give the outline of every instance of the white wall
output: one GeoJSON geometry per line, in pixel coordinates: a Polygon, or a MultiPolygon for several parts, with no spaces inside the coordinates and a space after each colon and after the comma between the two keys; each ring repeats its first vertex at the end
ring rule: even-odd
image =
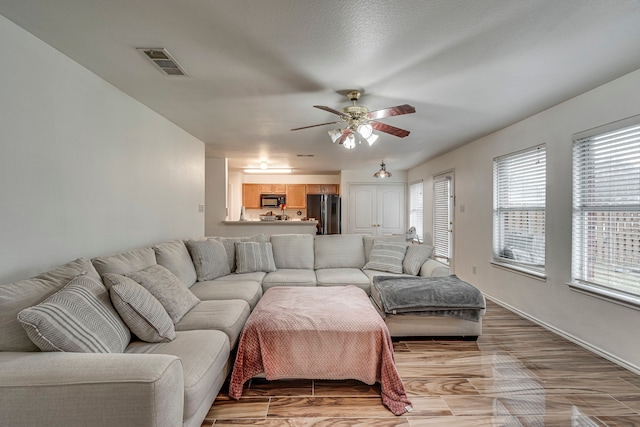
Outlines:
{"type": "Polygon", "coordinates": [[[464,280],[476,285],[489,296],[623,365],[640,372],[640,342],[636,339],[640,324],[640,311],[571,291],[567,285],[571,274],[572,158],[572,134],[634,115],[640,114],[640,70],[630,74],[423,164],[409,171],[408,182],[423,179],[425,184],[425,231],[432,230],[431,208],[433,175],[446,170],[455,169],[455,192],[456,198],[454,255],[456,274],[464,280]],[[489,265],[492,254],[492,161],[494,157],[542,143],[547,144],[547,281],[541,281],[489,265]],[[472,274],[473,265],[477,267],[477,274],[472,274]]]}
{"type": "Polygon", "coordinates": [[[90,257],[134,248],[175,238],[202,236],[204,231],[204,214],[198,212],[198,205],[204,204],[204,144],[22,29],[0,16],[0,55],[3,59],[0,75],[1,86],[0,111],[0,283],[27,277],[79,257],[90,257]]]}

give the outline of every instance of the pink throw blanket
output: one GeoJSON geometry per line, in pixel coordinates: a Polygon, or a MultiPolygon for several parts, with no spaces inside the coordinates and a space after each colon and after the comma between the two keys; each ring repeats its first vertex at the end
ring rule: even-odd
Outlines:
{"type": "Polygon", "coordinates": [[[272,287],[264,294],[247,321],[241,337],[229,389],[229,396],[237,400],[241,397],[244,383],[257,374],[265,373],[267,380],[299,378],[341,380],[354,379],[370,385],[378,381],[381,385],[382,401],[394,414],[399,415],[411,410],[411,404],[406,395],[403,383],[396,369],[391,338],[386,325],[363,290],[354,286],[337,286],[333,287],[272,287]]]}

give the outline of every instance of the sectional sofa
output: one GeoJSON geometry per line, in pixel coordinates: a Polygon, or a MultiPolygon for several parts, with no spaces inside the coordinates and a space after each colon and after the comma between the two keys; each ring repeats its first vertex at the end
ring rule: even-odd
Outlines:
{"type": "MultiPolygon", "coordinates": [[[[258,235],[247,238],[210,237],[184,241],[178,240],[126,252],[89,259],[78,259],[34,277],[0,286],[0,425],[15,426],[51,425],[68,426],[200,426],[232,367],[234,351],[245,322],[264,292],[274,286],[331,286],[352,284],[369,292],[372,278],[379,274],[389,274],[431,276],[449,275],[449,268],[428,257],[429,247],[407,250],[399,271],[397,263],[388,268],[376,258],[377,248],[385,242],[403,242],[397,237],[375,238],[357,235],[312,236],[308,235],[258,235]]],[[[479,335],[481,324],[468,325],[454,319],[421,317],[398,329],[398,335],[479,335]]]]}

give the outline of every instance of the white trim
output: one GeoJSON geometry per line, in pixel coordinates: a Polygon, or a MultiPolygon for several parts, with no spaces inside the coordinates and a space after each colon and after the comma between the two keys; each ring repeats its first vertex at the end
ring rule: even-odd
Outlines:
{"type": "Polygon", "coordinates": [[[574,343],[585,349],[594,353],[640,376],[640,367],[632,364],[610,353],[583,340],[565,332],[534,317],[529,315],[514,307],[486,294],[485,297],[506,309],[513,312],[553,333],[574,343]]]}

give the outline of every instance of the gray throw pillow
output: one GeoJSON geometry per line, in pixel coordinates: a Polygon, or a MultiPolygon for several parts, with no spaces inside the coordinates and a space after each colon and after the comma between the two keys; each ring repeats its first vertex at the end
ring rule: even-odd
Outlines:
{"type": "Polygon", "coordinates": [[[208,237],[208,239],[215,240],[221,242],[225,248],[227,255],[228,262],[231,273],[236,271],[236,257],[235,242],[269,242],[269,236],[263,233],[247,237],[220,237],[218,236],[208,237]]]}
{"type": "Polygon", "coordinates": [[[421,266],[429,259],[433,251],[433,246],[423,245],[419,245],[408,245],[406,253],[403,262],[403,267],[404,273],[414,275],[418,275],[420,271],[421,266]]]}
{"type": "Polygon", "coordinates": [[[164,267],[159,265],[155,265],[136,272],[125,274],[129,277],[144,287],[160,302],[171,318],[174,324],[178,323],[184,316],[188,312],[201,301],[188,289],[184,285],[177,277],[164,267]]]}
{"type": "Polygon", "coordinates": [[[231,270],[228,263],[227,253],[223,244],[217,240],[209,239],[203,240],[188,240],[185,243],[193,261],[196,271],[198,281],[205,281],[212,280],[230,274],[231,270]]]}
{"type": "Polygon", "coordinates": [[[18,319],[32,341],[43,351],[81,352],[86,353],[122,353],[130,341],[130,333],[112,305],[106,287],[87,276],[77,276],[63,288],[39,304],[25,309],[18,313],[18,319]]]}
{"type": "Polygon", "coordinates": [[[236,242],[236,256],[237,266],[236,273],[240,274],[244,273],[259,272],[271,272],[276,270],[271,243],[269,242],[236,242]]]}
{"type": "Polygon", "coordinates": [[[143,341],[155,343],[172,341],[176,337],[174,325],[170,317],[160,302],[146,289],[130,278],[120,275],[108,273],[103,276],[103,280],[111,282],[110,295],[112,303],[133,334],[143,341]]]}
{"type": "Polygon", "coordinates": [[[363,268],[366,269],[382,271],[394,273],[403,273],[403,261],[407,247],[406,242],[379,241],[375,240],[368,261],[363,268]]]}

